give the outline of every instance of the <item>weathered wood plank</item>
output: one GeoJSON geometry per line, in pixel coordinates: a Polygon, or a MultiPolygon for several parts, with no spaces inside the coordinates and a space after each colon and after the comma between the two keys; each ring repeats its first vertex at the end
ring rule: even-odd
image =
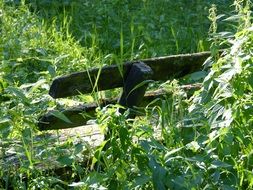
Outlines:
{"type": "MultiPolygon", "coordinates": [[[[58,169],[64,167],[57,161],[58,155],[54,152],[52,155],[52,149],[57,146],[60,147],[64,146],[61,150],[63,154],[69,155],[74,152],[75,146],[70,145],[67,149],[65,145],[63,145],[69,138],[73,144],[82,144],[84,149],[88,152],[93,148],[97,147],[104,141],[104,136],[101,132],[98,125],[88,125],[80,127],[68,129],[60,130],[57,132],[53,131],[49,131],[38,134],[33,135],[30,140],[32,143],[33,153],[33,157],[36,161],[33,166],[42,172],[49,172],[47,171],[58,169]],[[41,150],[44,146],[43,151],[41,150]]],[[[2,142],[0,138],[0,171],[6,173],[13,172],[17,171],[19,167],[29,162],[27,156],[24,149],[24,145],[21,139],[15,139],[6,139],[2,142]]],[[[89,159],[88,154],[81,157],[74,158],[76,162],[86,163],[87,159],[89,159]]],[[[28,144],[25,146],[31,146],[28,144]]]]}
{"type": "MultiPolygon", "coordinates": [[[[50,86],[49,94],[54,98],[62,98],[77,95],[81,93],[88,93],[93,91],[91,90],[97,90],[99,91],[104,90],[111,89],[124,86],[123,85],[124,80],[121,74],[117,65],[113,65],[109,66],[106,66],[102,68],[94,68],[86,71],[73,73],[72,74],[56,78],[52,83],[51,88],[50,86]],[[96,85],[96,80],[97,80],[97,84],[96,85]]],[[[131,67],[131,63],[127,63],[123,65],[123,76],[126,76],[127,73],[131,67]]]]}
{"type": "MultiPolygon", "coordinates": [[[[82,105],[62,111],[62,113],[73,123],[68,123],[56,117],[50,112],[49,112],[40,118],[39,121],[38,126],[39,130],[50,130],[61,129],[72,128],[83,125],[86,125],[87,121],[91,119],[95,119],[96,117],[96,113],[95,111],[98,106],[103,107],[110,104],[116,104],[117,102],[117,98],[113,99],[102,100],[100,104],[99,105],[95,103],[90,104],[82,105]]],[[[169,94],[163,90],[158,90],[154,92],[147,92],[142,100],[141,105],[139,106],[143,107],[147,106],[149,103],[158,98],[161,98],[165,96],[168,96],[169,94]]],[[[185,85],[180,88],[182,88],[188,91],[191,91],[190,94],[195,90],[200,88],[200,84],[195,84],[197,85],[185,85]]]]}
{"type": "Polygon", "coordinates": [[[99,105],[96,103],[87,104],[74,107],[62,111],[62,113],[72,122],[70,123],[66,122],[58,118],[53,114],[50,111],[46,114],[39,118],[38,126],[39,130],[49,130],[58,129],[73,128],[78,126],[85,125],[90,119],[94,119],[96,117],[95,115],[95,111],[98,106],[102,106],[101,107],[105,106],[109,104],[113,104],[117,103],[117,102],[116,98],[112,100],[103,100],[99,105]]]}
{"type": "MultiPolygon", "coordinates": [[[[111,89],[123,86],[124,80],[130,70],[132,64],[139,62],[138,61],[128,62],[122,65],[122,75],[117,65],[106,66],[102,68],[94,68],[87,71],[79,72],[64,76],[56,78],[53,82],[50,89],[49,94],[54,98],[60,98],[77,95],[81,93],[89,93],[93,90],[104,90],[111,89]]],[[[203,52],[199,53],[189,54],[175,55],[148,59],[140,60],[149,66],[154,72],[152,79],[155,80],[164,80],[181,77],[185,75],[196,71],[201,70],[203,62],[210,56],[210,52],[203,52]]]]}

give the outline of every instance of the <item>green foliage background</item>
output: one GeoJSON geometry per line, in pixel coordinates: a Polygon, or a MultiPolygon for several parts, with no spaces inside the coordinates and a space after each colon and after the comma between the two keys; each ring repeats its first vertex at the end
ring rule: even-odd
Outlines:
{"type": "MultiPolygon", "coordinates": [[[[181,0],[176,2],[168,0],[143,1],[96,0],[92,1],[70,0],[58,1],[43,0],[15,1],[8,0],[0,2],[1,33],[0,50],[1,63],[0,68],[0,152],[0,188],[29,189],[64,189],[68,188],[87,189],[251,189],[253,185],[252,130],[252,30],[251,2],[246,0],[224,1],[181,0]],[[85,144],[76,142],[70,139],[61,144],[58,139],[38,131],[36,125],[38,117],[49,109],[61,109],[64,100],[54,101],[47,94],[51,82],[54,77],[76,71],[85,70],[94,66],[100,67],[109,64],[120,64],[126,60],[130,60],[165,55],[203,51],[211,49],[214,58],[206,60],[205,67],[211,66],[210,71],[203,81],[201,89],[188,99],[185,91],[180,87],[180,83],[194,81],[191,76],[181,81],[165,82],[160,87],[172,93],[172,96],[157,100],[158,104],[146,108],[146,116],[133,121],[127,120],[127,113],[119,114],[117,105],[97,109],[97,123],[104,132],[110,129],[111,137],[100,145],[97,149],[93,149],[85,144]],[[20,164],[16,167],[4,157],[10,153],[16,154],[20,164]],[[50,168],[52,160],[66,169],[62,172],[50,168]],[[222,58],[217,55],[218,48],[225,48],[222,58]],[[158,126],[160,138],[154,137],[158,126]],[[37,165],[44,165],[45,171],[38,169],[37,165]],[[86,165],[79,160],[88,161],[86,165]]],[[[88,95],[75,98],[74,100],[86,102],[95,99],[96,94],[92,97],[88,95]]]]}

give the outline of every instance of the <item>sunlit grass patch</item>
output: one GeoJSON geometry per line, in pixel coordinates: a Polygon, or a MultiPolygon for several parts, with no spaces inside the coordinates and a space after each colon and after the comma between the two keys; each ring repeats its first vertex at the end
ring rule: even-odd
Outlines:
{"type": "MultiPolygon", "coordinates": [[[[41,189],[63,189],[70,188],[93,189],[251,189],[253,185],[252,168],[252,77],[252,19],[249,1],[234,1],[234,8],[231,1],[191,1],[187,0],[177,1],[102,1],[98,0],[90,1],[30,1],[0,3],[1,30],[0,101],[0,155],[16,154],[20,164],[17,169],[4,158],[0,163],[0,188],[41,189]],[[180,81],[168,82],[160,86],[170,92],[171,96],[159,99],[147,106],[143,116],[133,120],[127,117],[127,112],[121,114],[115,105],[97,109],[97,122],[102,132],[111,134],[96,149],[74,139],[79,137],[64,139],[63,143],[58,137],[61,131],[51,132],[55,135],[47,135],[37,131],[37,118],[49,109],[62,108],[61,102],[72,102],[70,101],[54,101],[47,95],[49,86],[54,77],[76,71],[82,71],[94,66],[100,66],[116,63],[120,66],[124,61],[163,55],[194,52],[212,49],[214,55],[220,47],[231,47],[225,56],[205,63],[214,65],[198,91],[190,101],[186,92],[179,87],[181,83],[202,79],[206,73],[197,73],[180,81]],[[232,16],[225,19],[227,15],[219,15],[235,8],[232,16]],[[51,169],[53,164],[61,166],[61,170],[51,169]],[[40,170],[37,166],[46,166],[40,170]],[[11,147],[14,143],[16,148],[11,147]]],[[[78,100],[84,102],[97,99],[99,95],[86,97],[82,94],[78,100]]],[[[100,96],[111,96],[117,94],[109,91],[100,96]]],[[[153,87],[160,87],[156,83],[153,87]]]]}

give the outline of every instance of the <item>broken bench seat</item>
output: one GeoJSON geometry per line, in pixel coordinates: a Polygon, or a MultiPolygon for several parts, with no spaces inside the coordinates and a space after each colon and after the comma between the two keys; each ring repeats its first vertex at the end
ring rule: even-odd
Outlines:
{"type": "MultiPolygon", "coordinates": [[[[106,66],[101,68],[95,68],[85,71],[74,73],[54,79],[50,88],[49,93],[53,98],[62,98],[88,93],[95,91],[99,91],[123,87],[122,93],[119,99],[102,103],[100,106],[104,106],[108,103],[118,103],[123,106],[132,109],[141,105],[142,102],[151,101],[160,95],[145,95],[145,92],[150,81],[164,81],[175,78],[179,78],[191,73],[201,70],[204,62],[210,55],[210,52],[202,52],[200,53],[176,55],[146,59],[139,61],[127,62],[119,66],[115,65],[106,66]]],[[[49,112],[39,119],[38,126],[40,130],[47,130],[69,128],[85,125],[90,118],[95,116],[95,108],[98,106],[95,104],[91,104],[62,111],[62,112],[71,122],[67,122],[57,117],[53,114],[49,112]],[[85,113],[90,114],[87,118],[85,113]]],[[[133,111],[129,117],[134,117],[135,115],[133,111]]]]}

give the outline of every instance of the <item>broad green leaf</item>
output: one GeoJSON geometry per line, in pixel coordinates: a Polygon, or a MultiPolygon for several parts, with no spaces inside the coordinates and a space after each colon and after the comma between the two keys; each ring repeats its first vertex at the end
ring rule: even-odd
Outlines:
{"type": "Polygon", "coordinates": [[[51,113],[51,114],[60,119],[66,122],[67,123],[71,123],[69,124],[73,123],[61,112],[57,110],[53,110],[49,112],[51,113]]]}
{"type": "Polygon", "coordinates": [[[127,151],[127,150],[131,144],[129,136],[129,132],[126,128],[122,127],[120,127],[119,132],[119,136],[121,144],[123,151],[127,151]]]}
{"type": "Polygon", "coordinates": [[[195,81],[197,81],[204,78],[207,74],[205,71],[197,71],[199,72],[195,72],[190,75],[191,79],[195,81]]]}
{"type": "Polygon", "coordinates": [[[237,22],[239,19],[240,21],[240,16],[238,15],[233,15],[223,20],[224,21],[229,21],[232,22],[230,21],[237,22]]]}
{"type": "Polygon", "coordinates": [[[47,69],[52,78],[55,77],[56,73],[56,69],[55,66],[51,65],[49,65],[47,69]]]}
{"type": "Polygon", "coordinates": [[[74,160],[72,160],[74,159],[69,156],[65,155],[63,156],[59,156],[57,159],[57,161],[63,165],[70,166],[71,166],[74,160]]]}
{"type": "Polygon", "coordinates": [[[214,160],[211,164],[211,166],[207,169],[211,169],[224,168],[229,168],[233,166],[231,165],[226,163],[219,160],[214,160]]]}
{"type": "Polygon", "coordinates": [[[24,93],[21,89],[10,86],[5,89],[10,93],[21,99],[23,102],[28,103],[30,102],[24,93]]]}
{"type": "Polygon", "coordinates": [[[39,80],[35,83],[33,85],[30,90],[29,89],[28,95],[30,95],[37,89],[41,86],[46,83],[46,80],[44,79],[40,79],[42,80],[39,80]]]}
{"type": "Polygon", "coordinates": [[[83,151],[83,144],[81,143],[79,143],[75,145],[74,155],[75,153],[75,155],[83,151]]]}
{"type": "Polygon", "coordinates": [[[12,129],[13,128],[11,124],[11,120],[6,118],[4,118],[0,120],[0,136],[2,136],[2,138],[7,138],[10,133],[12,129]]]}
{"type": "Polygon", "coordinates": [[[141,175],[135,178],[133,188],[140,187],[142,186],[151,180],[151,176],[149,176],[144,174],[142,175],[141,175]]]}
{"type": "Polygon", "coordinates": [[[152,172],[153,184],[155,189],[164,190],[166,190],[165,182],[166,180],[166,175],[167,171],[158,163],[157,162],[153,156],[150,156],[149,167],[151,168],[152,172]]]}
{"type": "Polygon", "coordinates": [[[170,151],[166,153],[164,157],[165,161],[172,155],[180,151],[183,147],[179,147],[181,148],[177,148],[170,151]]]}
{"type": "Polygon", "coordinates": [[[131,88],[131,91],[128,93],[126,98],[128,98],[131,93],[137,89],[145,85],[146,85],[152,81],[153,80],[145,80],[135,86],[132,90],[131,88]]]}
{"type": "Polygon", "coordinates": [[[91,168],[93,168],[95,164],[99,161],[100,161],[102,155],[101,154],[102,150],[104,149],[108,142],[108,140],[104,140],[101,144],[96,150],[92,159],[91,168]]]}
{"type": "Polygon", "coordinates": [[[28,141],[26,144],[31,141],[32,137],[32,130],[29,128],[25,128],[22,132],[22,137],[28,141]]]}

